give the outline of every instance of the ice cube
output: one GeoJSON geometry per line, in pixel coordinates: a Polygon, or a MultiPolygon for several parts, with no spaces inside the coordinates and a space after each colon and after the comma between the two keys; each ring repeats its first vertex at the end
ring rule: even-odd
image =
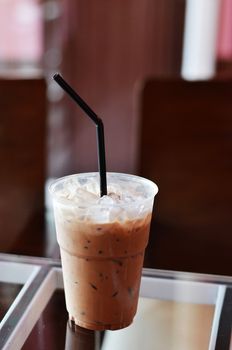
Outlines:
{"type": "Polygon", "coordinates": [[[87,219],[92,221],[96,223],[108,223],[110,220],[110,213],[109,208],[98,208],[98,211],[95,206],[95,208],[90,208],[87,215],[87,219]]]}
{"type": "Polygon", "coordinates": [[[98,181],[95,179],[91,179],[91,181],[87,182],[85,186],[84,187],[84,188],[86,191],[96,194],[99,198],[100,194],[100,188],[99,181],[98,181]]]}
{"type": "Polygon", "coordinates": [[[135,200],[134,197],[127,193],[125,193],[124,195],[123,193],[122,199],[123,203],[127,204],[128,203],[134,203],[135,200]]]}
{"type": "Polygon", "coordinates": [[[97,204],[98,204],[105,207],[106,206],[111,206],[115,204],[116,204],[116,203],[115,199],[110,196],[106,195],[102,196],[102,197],[98,199],[97,204]]]}
{"type": "Polygon", "coordinates": [[[120,197],[122,196],[122,192],[123,190],[122,186],[121,186],[118,184],[108,184],[107,188],[108,192],[109,195],[114,194],[120,197]]]}
{"type": "Polygon", "coordinates": [[[77,183],[79,187],[83,187],[84,186],[88,183],[88,179],[86,178],[77,178],[77,183]]]}
{"type": "Polygon", "coordinates": [[[125,210],[119,207],[120,206],[115,206],[110,208],[109,217],[110,222],[116,221],[120,221],[121,222],[125,220],[126,216],[125,210]]]}
{"type": "Polygon", "coordinates": [[[76,203],[86,205],[96,204],[99,199],[99,197],[94,193],[93,193],[81,188],[77,188],[79,189],[76,189],[75,193],[72,198],[76,203]]]}

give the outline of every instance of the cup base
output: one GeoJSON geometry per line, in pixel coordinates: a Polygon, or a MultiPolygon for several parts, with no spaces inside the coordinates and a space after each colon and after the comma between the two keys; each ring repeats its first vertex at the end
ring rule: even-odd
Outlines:
{"type": "Polygon", "coordinates": [[[105,324],[98,322],[99,323],[94,323],[77,320],[75,317],[69,315],[69,322],[71,327],[75,332],[75,326],[79,326],[90,330],[96,330],[100,331],[107,330],[117,330],[128,327],[128,326],[132,324],[133,320],[118,324],[105,324]]]}

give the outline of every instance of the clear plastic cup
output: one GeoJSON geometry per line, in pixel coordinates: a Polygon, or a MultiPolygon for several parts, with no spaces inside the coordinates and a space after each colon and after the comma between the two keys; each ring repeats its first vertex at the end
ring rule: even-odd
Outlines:
{"type": "Polygon", "coordinates": [[[66,305],[70,320],[74,321],[79,326],[94,330],[111,330],[123,328],[131,324],[136,313],[139,293],[144,254],[148,241],[154,198],[159,188],[151,181],[138,176],[116,173],[107,173],[107,182],[108,194],[116,191],[116,198],[121,197],[116,203],[112,198],[103,197],[99,200],[99,177],[99,173],[84,173],[64,177],[55,181],[51,184],[50,189],[53,199],[57,238],[60,248],[64,285],[66,305]],[[75,192],[75,187],[78,183],[79,189],[75,192]]]}

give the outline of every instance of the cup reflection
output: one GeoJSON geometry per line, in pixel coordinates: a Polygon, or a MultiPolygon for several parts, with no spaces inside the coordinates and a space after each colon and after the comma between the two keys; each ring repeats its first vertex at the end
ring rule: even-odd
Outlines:
{"type": "Polygon", "coordinates": [[[72,321],[68,319],[66,330],[65,350],[99,350],[100,348],[100,332],[96,331],[92,331],[78,326],[72,321]]]}

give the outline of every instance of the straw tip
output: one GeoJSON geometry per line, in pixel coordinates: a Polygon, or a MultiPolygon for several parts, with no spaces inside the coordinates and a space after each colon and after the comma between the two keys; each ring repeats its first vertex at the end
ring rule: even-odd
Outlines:
{"type": "Polygon", "coordinates": [[[53,76],[54,81],[55,80],[60,77],[60,74],[59,73],[55,73],[53,76]]]}

